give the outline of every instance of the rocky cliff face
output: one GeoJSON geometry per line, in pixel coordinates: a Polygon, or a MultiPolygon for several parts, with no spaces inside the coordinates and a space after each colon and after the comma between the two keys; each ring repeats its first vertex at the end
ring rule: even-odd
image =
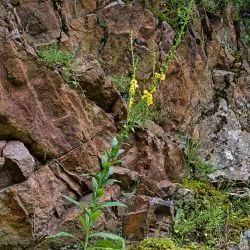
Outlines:
{"type": "MultiPolygon", "coordinates": [[[[40,249],[47,249],[43,242],[44,237],[60,229],[66,228],[75,231],[79,229],[76,219],[77,210],[62,198],[63,194],[79,199],[86,200],[91,191],[90,182],[79,174],[98,170],[99,157],[119,128],[119,124],[126,113],[125,105],[115,85],[110,81],[109,76],[126,76],[131,73],[131,64],[129,48],[130,31],[133,30],[135,51],[139,58],[138,71],[138,79],[145,84],[152,74],[152,42],[156,41],[160,64],[164,60],[174,41],[175,31],[165,22],[160,22],[151,9],[138,0],[128,4],[121,1],[71,0],[2,0],[0,4],[0,205],[0,249],[40,249]],[[85,92],[84,98],[66,84],[57,70],[49,68],[37,58],[36,49],[57,41],[62,46],[71,51],[84,50],[78,56],[79,62],[74,69],[78,81],[85,92]]],[[[100,228],[118,231],[120,226],[118,218],[122,220],[124,234],[139,239],[169,223],[161,219],[160,207],[164,207],[171,219],[173,215],[173,204],[164,200],[175,189],[175,185],[169,181],[184,177],[183,152],[173,135],[176,132],[202,139],[203,147],[200,153],[202,157],[215,165],[218,169],[211,177],[215,179],[221,176],[235,181],[249,181],[250,173],[250,139],[249,116],[250,52],[242,41],[243,28],[236,20],[236,14],[233,6],[228,6],[220,17],[209,17],[202,9],[196,8],[194,20],[186,32],[184,41],[178,49],[176,57],[171,64],[166,79],[158,91],[158,99],[161,103],[161,108],[169,110],[168,116],[161,124],[162,128],[151,122],[145,130],[138,128],[135,134],[131,135],[125,149],[123,168],[117,168],[115,176],[122,181],[121,186],[115,185],[110,187],[106,198],[121,198],[121,189],[126,190],[138,183],[136,194],[128,199],[129,210],[115,213],[107,210],[99,225],[100,228]]],[[[161,1],[157,1],[157,5],[161,6],[161,1]]]]}

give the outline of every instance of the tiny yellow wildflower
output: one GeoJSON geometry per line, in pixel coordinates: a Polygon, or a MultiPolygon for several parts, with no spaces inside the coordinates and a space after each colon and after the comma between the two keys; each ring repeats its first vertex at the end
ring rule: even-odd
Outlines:
{"type": "Polygon", "coordinates": [[[165,78],[165,74],[161,73],[160,76],[160,80],[163,81],[164,81],[166,77],[165,78]]]}
{"type": "Polygon", "coordinates": [[[130,83],[132,83],[130,85],[130,89],[129,90],[130,96],[133,96],[134,95],[136,90],[138,87],[137,80],[136,79],[132,79],[130,83]]]}
{"type": "Polygon", "coordinates": [[[130,85],[137,85],[137,80],[136,79],[132,79],[130,83],[132,84],[130,85]]]}
{"type": "Polygon", "coordinates": [[[155,77],[156,79],[160,79],[161,75],[162,74],[156,73],[155,72],[155,77]]]}

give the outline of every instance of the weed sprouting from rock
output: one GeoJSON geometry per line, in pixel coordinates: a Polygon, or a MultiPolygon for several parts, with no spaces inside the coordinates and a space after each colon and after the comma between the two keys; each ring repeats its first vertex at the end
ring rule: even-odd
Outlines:
{"type": "Polygon", "coordinates": [[[57,72],[61,73],[62,77],[65,81],[67,83],[74,89],[78,90],[81,94],[83,96],[84,96],[84,92],[79,83],[75,80],[73,71],[74,59],[74,53],[71,53],[66,50],[62,49],[56,44],[51,45],[37,50],[37,53],[38,57],[42,59],[47,65],[53,69],[59,71],[57,72]]]}

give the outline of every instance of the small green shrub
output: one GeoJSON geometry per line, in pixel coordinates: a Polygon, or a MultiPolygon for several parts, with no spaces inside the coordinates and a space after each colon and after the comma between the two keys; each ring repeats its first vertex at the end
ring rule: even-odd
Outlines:
{"type": "Polygon", "coordinates": [[[54,44],[38,50],[37,49],[37,53],[38,57],[42,59],[48,66],[58,70],[61,74],[64,80],[73,88],[80,91],[81,95],[84,96],[84,92],[79,83],[74,79],[73,68],[74,61],[74,57],[73,53],[71,53],[65,50],[59,48],[58,44],[54,44]]]}
{"type": "Polygon", "coordinates": [[[177,211],[172,236],[179,245],[183,246],[187,246],[190,242],[194,242],[198,244],[202,244],[205,248],[203,249],[226,249],[231,245],[237,245],[239,242],[241,233],[250,226],[250,198],[233,198],[229,196],[230,190],[234,188],[233,184],[229,185],[224,183],[219,184],[216,188],[206,176],[215,170],[213,166],[205,162],[200,158],[198,153],[202,146],[201,141],[178,135],[175,137],[185,146],[185,154],[186,178],[181,181],[180,187],[191,190],[194,192],[192,199],[188,201],[183,199],[177,211]]]}
{"type": "Polygon", "coordinates": [[[239,11],[247,7],[247,1],[243,0],[201,0],[196,2],[200,2],[205,10],[211,13],[218,14],[227,6],[229,5],[233,5],[239,11]]]}
{"type": "Polygon", "coordinates": [[[172,28],[178,32],[180,31],[187,19],[188,18],[189,20],[190,13],[191,15],[190,11],[193,12],[193,8],[191,9],[189,8],[191,4],[193,6],[192,2],[188,0],[166,0],[168,1],[164,1],[165,5],[164,11],[159,9],[155,6],[153,6],[153,10],[158,18],[162,21],[166,21],[172,28]]]}
{"type": "Polygon", "coordinates": [[[248,18],[244,18],[243,20],[243,24],[245,28],[245,35],[244,40],[247,46],[250,47],[250,19],[248,18]]]}
{"type": "Polygon", "coordinates": [[[125,100],[126,101],[128,100],[129,96],[128,89],[129,91],[130,81],[131,79],[129,77],[123,76],[116,76],[114,75],[109,77],[111,81],[117,88],[120,93],[125,100]]]}
{"type": "Polygon", "coordinates": [[[61,50],[58,45],[54,44],[47,47],[39,49],[37,52],[38,56],[42,59],[50,66],[62,66],[69,67],[71,66],[73,61],[73,57],[72,54],[65,50],[61,50]]]}
{"type": "Polygon", "coordinates": [[[208,182],[184,179],[180,185],[180,187],[189,189],[194,191],[194,197],[192,201],[182,201],[176,215],[174,229],[172,236],[180,245],[186,245],[190,242],[195,242],[202,243],[209,247],[209,249],[221,249],[223,246],[228,247],[231,245],[238,245],[241,233],[250,226],[250,219],[249,215],[250,211],[250,200],[245,198],[235,199],[230,198],[227,190],[220,190],[208,182]]]}
{"type": "Polygon", "coordinates": [[[176,135],[176,137],[183,145],[185,149],[184,152],[186,176],[191,179],[207,179],[207,176],[215,171],[215,167],[210,163],[203,160],[199,157],[199,150],[201,149],[202,145],[201,141],[197,139],[194,139],[190,137],[185,137],[180,135],[176,135]]]}
{"type": "Polygon", "coordinates": [[[141,242],[139,246],[139,250],[177,250],[177,249],[174,242],[170,239],[166,238],[146,238],[141,242]]]}

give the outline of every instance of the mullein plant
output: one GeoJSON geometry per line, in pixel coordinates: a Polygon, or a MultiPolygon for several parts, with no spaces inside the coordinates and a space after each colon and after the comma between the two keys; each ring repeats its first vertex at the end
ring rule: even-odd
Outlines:
{"type": "Polygon", "coordinates": [[[167,59],[160,68],[158,73],[155,68],[156,63],[154,48],[153,49],[153,75],[149,87],[141,93],[138,82],[136,78],[137,60],[134,54],[133,43],[133,34],[131,30],[130,40],[132,60],[132,67],[133,71],[132,78],[130,82],[128,104],[128,112],[126,121],[122,130],[117,136],[113,138],[110,149],[103,153],[100,159],[100,166],[101,168],[99,173],[84,174],[84,176],[90,176],[92,179],[92,195],[87,208],[79,201],[77,201],[65,195],[64,198],[73,204],[79,207],[81,212],[79,213],[78,218],[84,232],[83,239],[76,236],[68,232],[60,232],[54,235],[49,236],[48,238],[67,237],[72,238],[79,243],[79,248],[86,250],[89,249],[110,249],[125,250],[125,239],[117,235],[104,232],[96,232],[93,230],[93,226],[98,219],[102,216],[102,212],[104,208],[126,206],[122,203],[117,201],[109,202],[104,202],[100,200],[104,195],[107,186],[119,181],[111,178],[111,177],[114,172],[114,166],[121,163],[120,158],[124,151],[121,147],[123,143],[128,137],[130,132],[134,132],[134,128],[137,124],[141,125],[145,124],[150,109],[154,102],[153,94],[155,94],[160,82],[165,80],[166,75],[169,64],[174,57],[177,48],[182,41],[186,28],[191,16],[194,0],[191,0],[189,7],[186,10],[185,18],[181,30],[176,39],[175,44],[168,54],[167,59]],[[94,240],[94,243],[90,247],[90,238],[103,238],[100,240],[94,240]]]}
{"type": "Polygon", "coordinates": [[[66,232],[60,232],[54,235],[48,237],[48,238],[65,237],[69,237],[74,239],[79,242],[80,247],[85,250],[90,249],[118,249],[125,250],[125,242],[123,238],[117,235],[109,233],[99,232],[94,232],[92,228],[95,221],[102,216],[102,212],[104,208],[112,207],[126,206],[122,203],[117,201],[109,202],[102,202],[101,199],[105,192],[105,187],[114,183],[118,181],[109,177],[114,173],[114,165],[120,163],[119,159],[124,150],[120,148],[120,145],[116,137],[114,137],[111,144],[111,149],[105,152],[100,159],[101,171],[98,173],[84,174],[84,176],[88,176],[92,177],[92,196],[90,201],[88,207],[84,207],[82,203],[71,198],[67,196],[64,196],[65,199],[79,207],[81,211],[78,216],[80,222],[83,230],[85,234],[84,240],[81,239],[70,233],[66,232]],[[95,241],[95,244],[91,247],[89,247],[89,238],[104,238],[104,240],[95,241]]]}

